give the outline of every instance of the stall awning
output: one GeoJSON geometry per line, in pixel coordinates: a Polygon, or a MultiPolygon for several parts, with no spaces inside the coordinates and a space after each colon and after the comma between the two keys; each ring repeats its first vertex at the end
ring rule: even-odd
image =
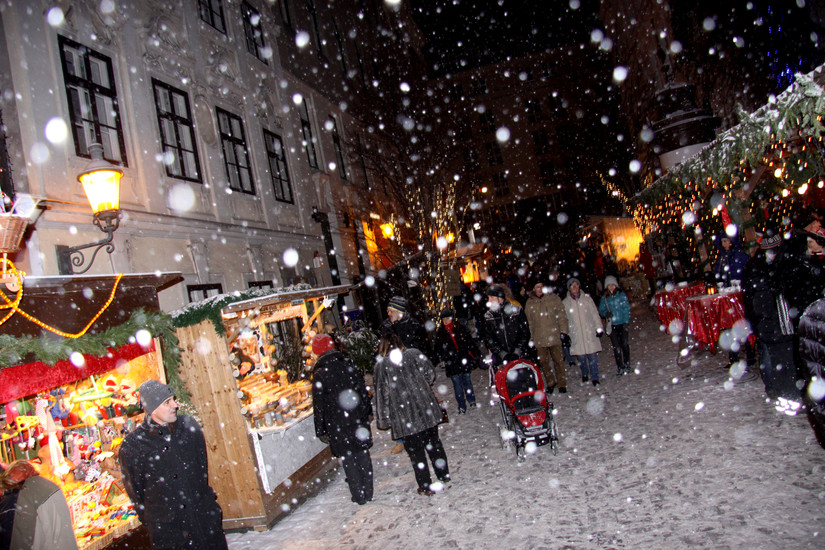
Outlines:
{"type": "Polygon", "coordinates": [[[0,403],[6,403],[12,400],[28,396],[93,376],[107,372],[125,363],[155,350],[153,341],[148,348],[136,343],[123,345],[115,349],[109,348],[108,353],[104,356],[83,355],[84,361],[79,366],[74,364],[71,360],[60,361],[54,365],[38,362],[17,365],[0,369],[0,403]]]}
{"type": "Polygon", "coordinates": [[[485,254],[487,246],[483,243],[475,243],[460,247],[454,250],[449,251],[442,255],[442,260],[454,260],[458,259],[467,260],[473,259],[481,256],[485,254]]]}
{"type": "Polygon", "coordinates": [[[294,291],[277,293],[232,303],[222,308],[221,313],[224,315],[246,310],[262,308],[269,305],[280,303],[286,303],[294,301],[305,301],[330,296],[349,293],[353,285],[340,285],[335,286],[316,288],[294,291]]]}

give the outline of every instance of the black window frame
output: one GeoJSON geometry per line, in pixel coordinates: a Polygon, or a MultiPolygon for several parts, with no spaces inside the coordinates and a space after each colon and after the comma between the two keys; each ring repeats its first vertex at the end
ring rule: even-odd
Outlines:
{"type": "Polygon", "coordinates": [[[186,285],[187,295],[190,303],[201,301],[213,296],[223,294],[222,284],[218,283],[208,283],[202,284],[186,285]],[[195,294],[202,293],[203,297],[197,299],[193,299],[195,294]],[[209,293],[214,290],[218,291],[213,294],[209,293]]]}
{"type": "Polygon", "coordinates": [[[223,11],[223,0],[198,0],[198,10],[200,19],[207,24],[223,34],[227,34],[225,17],[223,11]]]}
{"type": "Polygon", "coordinates": [[[167,176],[191,182],[203,183],[194,124],[193,112],[186,92],[152,77],[152,85],[162,150],[164,154],[171,151],[178,161],[174,164],[165,164],[167,176]],[[169,102],[172,112],[162,112],[159,94],[165,91],[170,95],[169,102]],[[182,127],[188,128],[192,146],[192,150],[187,150],[181,137],[181,131],[182,127]],[[184,162],[185,155],[181,154],[182,150],[189,153],[193,158],[195,174],[189,174],[188,163],[184,162]],[[172,100],[173,95],[181,96],[186,113],[177,112],[178,103],[172,100]],[[171,122],[174,136],[166,136],[166,130],[167,126],[164,121],[171,122]],[[179,165],[181,173],[174,173],[175,164],[179,165]]]}
{"type": "Polygon", "coordinates": [[[490,133],[495,133],[497,129],[495,119],[495,115],[492,109],[488,108],[483,112],[479,113],[479,117],[480,125],[482,129],[483,133],[489,134],[490,133]]]}
{"type": "Polygon", "coordinates": [[[64,85],[76,155],[85,158],[91,158],[88,147],[92,143],[100,143],[104,149],[104,158],[110,162],[124,166],[128,166],[123,127],[120,114],[113,64],[110,58],[84,45],[58,34],[59,52],[64,79],[64,85]],[[83,67],[83,73],[92,77],[77,76],[74,66],[74,56],[68,57],[67,48],[75,50],[83,67]],[[100,97],[111,102],[109,116],[114,118],[114,126],[106,122],[101,122],[101,110],[107,111],[109,107],[100,105],[100,97]],[[109,86],[95,81],[94,75],[101,72],[92,69],[104,66],[109,86]],[[88,105],[81,105],[81,95],[85,95],[88,101],[88,105]],[[117,143],[118,151],[114,154],[113,142],[117,143]],[[92,135],[87,135],[87,129],[92,135]],[[98,62],[93,65],[92,60],[98,62]],[[87,117],[83,117],[86,110],[87,117]]]}
{"type": "Polygon", "coordinates": [[[312,30],[316,45],[316,50],[320,58],[325,61],[329,61],[323,49],[323,39],[320,32],[318,21],[318,15],[314,0],[304,0],[312,23],[312,30]]]}
{"type": "Polygon", "coordinates": [[[537,98],[533,98],[527,100],[525,104],[525,111],[528,117],[528,122],[532,124],[537,123],[543,120],[543,115],[541,106],[541,102],[537,98]]]}
{"type": "Polygon", "coordinates": [[[548,154],[551,150],[549,136],[547,130],[543,128],[532,132],[532,137],[534,144],[534,153],[539,156],[548,154]]]}
{"type": "Polygon", "coordinates": [[[281,136],[263,128],[263,133],[269,169],[273,187],[273,192],[276,200],[294,205],[294,199],[286,158],[285,150],[281,136]],[[280,154],[276,147],[271,147],[271,145],[276,145],[280,147],[280,154]]]}
{"type": "Polygon", "coordinates": [[[338,173],[342,180],[347,181],[348,179],[343,147],[337,125],[337,120],[335,116],[330,115],[330,120],[332,124],[332,140],[338,166],[338,173]]]}
{"type": "Polygon", "coordinates": [[[265,281],[248,281],[246,286],[250,289],[256,288],[265,289],[273,289],[275,288],[273,283],[270,279],[265,281]]]}
{"type": "Polygon", "coordinates": [[[247,51],[264,64],[269,64],[263,53],[263,51],[266,47],[263,30],[263,17],[260,11],[244,0],[241,4],[241,13],[243,24],[246,47],[247,51]],[[258,25],[254,24],[253,19],[256,15],[258,19],[258,25]]]}
{"type": "Polygon", "coordinates": [[[509,186],[507,175],[505,172],[495,172],[492,177],[494,193],[496,197],[504,197],[509,196],[511,192],[509,186]]]}
{"type": "Polygon", "coordinates": [[[289,5],[290,0],[278,0],[280,14],[283,25],[288,28],[292,28],[292,21],[291,8],[289,5]]]}
{"type": "Polygon", "coordinates": [[[503,164],[503,157],[500,145],[496,142],[487,142],[485,146],[487,154],[488,164],[490,167],[497,166],[503,164]]]}
{"type": "Polygon", "coordinates": [[[221,148],[224,160],[228,185],[231,190],[250,195],[256,195],[248,146],[246,141],[243,121],[241,117],[219,107],[216,107],[217,123],[218,134],[221,141],[221,148]],[[231,133],[225,133],[222,121],[222,116],[232,121],[237,121],[241,136],[236,136],[230,123],[231,133]],[[244,189],[242,175],[244,171],[248,174],[249,189],[244,189]],[[245,164],[238,163],[238,146],[243,153],[245,164]],[[231,151],[235,161],[231,161],[227,152],[227,145],[232,145],[231,151]],[[238,181],[240,185],[233,184],[233,171],[238,181]]]}
{"type": "Polygon", "coordinates": [[[478,77],[472,80],[471,83],[471,95],[476,96],[484,95],[488,93],[488,89],[486,79],[478,77]]]}
{"type": "Polygon", "coordinates": [[[308,165],[312,168],[318,170],[319,166],[315,144],[315,139],[309,114],[306,98],[303,98],[298,107],[305,152],[306,152],[308,165]]]}

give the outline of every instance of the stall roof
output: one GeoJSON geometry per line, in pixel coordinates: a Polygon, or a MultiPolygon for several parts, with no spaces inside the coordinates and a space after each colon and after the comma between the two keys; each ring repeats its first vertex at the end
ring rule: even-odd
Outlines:
{"type": "MultiPolygon", "coordinates": [[[[56,289],[64,293],[91,287],[111,288],[112,283],[116,280],[118,274],[110,274],[102,275],[91,275],[39,276],[26,276],[23,280],[23,286],[25,294],[44,294],[53,293],[56,289]]],[[[159,291],[166,289],[183,280],[182,272],[162,272],[158,273],[145,273],[123,274],[121,280],[120,285],[131,287],[145,286],[154,288],[159,291]]]]}
{"type": "Polygon", "coordinates": [[[308,299],[320,298],[326,296],[346,294],[353,288],[351,284],[335,286],[308,289],[288,292],[274,293],[269,295],[233,303],[222,308],[221,313],[225,314],[264,307],[271,304],[289,302],[296,300],[300,300],[304,301],[308,299]]]}

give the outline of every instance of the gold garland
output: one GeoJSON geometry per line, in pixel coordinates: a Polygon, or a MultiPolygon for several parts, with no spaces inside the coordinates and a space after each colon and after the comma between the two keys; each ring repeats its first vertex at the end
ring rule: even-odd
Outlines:
{"type": "Polygon", "coordinates": [[[22,310],[19,307],[23,294],[23,283],[21,273],[15,267],[11,261],[6,259],[4,262],[11,265],[11,270],[3,273],[13,273],[17,279],[18,287],[15,299],[13,302],[1,291],[0,293],[7,305],[0,305],[0,309],[10,308],[11,310],[0,322],[0,326],[7,321],[14,313],[18,313],[42,328],[66,338],[79,338],[85,334],[88,330],[110,305],[114,299],[115,293],[123,274],[118,274],[108,299],[101,308],[81,331],[77,333],[67,333],[50,326],[22,310]]]}

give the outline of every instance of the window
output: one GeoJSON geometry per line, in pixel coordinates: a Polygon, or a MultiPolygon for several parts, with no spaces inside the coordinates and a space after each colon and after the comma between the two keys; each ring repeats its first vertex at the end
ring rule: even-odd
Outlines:
{"type": "Polygon", "coordinates": [[[466,169],[472,171],[476,171],[480,169],[480,164],[477,150],[473,148],[463,149],[464,163],[466,169]]]}
{"type": "Polygon", "coordinates": [[[260,289],[274,289],[273,281],[250,281],[247,283],[249,289],[257,288],[260,289]]]}
{"type": "Polygon", "coordinates": [[[222,285],[218,283],[212,284],[205,284],[187,285],[186,287],[190,303],[204,300],[210,297],[216,296],[223,293],[222,289],[222,285]]]}
{"type": "Polygon", "coordinates": [[[265,52],[266,47],[263,36],[262,21],[261,14],[246,2],[242,2],[242,15],[247,51],[263,62],[267,64],[265,52]]]}
{"type": "Polygon", "coordinates": [[[540,102],[536,99],[531,99],[526,102],[525,110],[528,116],[528,121],[531,123],[536,123],[542,121],[542,114],[540,102]]]}
{"type": "Polygon", "coordinates": [[[220,108],[216,108],[218,120],[218,126],[226,171],[230,189],[249,194],[255,194],[247,146],[242,122],[240,118],[220,108]]]}
{"type": "Polygon", "coordinates": [[[157,80],[152,79],[156,109],[167,176],[198,182],[202,182],[196,145],[192,115],[187,94],[182,91],[157,80]]]}
{"type": "Polygon", "coordinates": [[[449,96],[452,100],[457,101],[461,100],[463,98],[464,94],[463,88],[461,84],[457,83],[453,83],[449,90],[449,96]]]}
{"type": "Polygon", "coordinates": [[[292,25],[291,9],[289,5],[289,0],[277,0],[280,7],[281,18],[284,26],[287,27],[291,27],[292,25]]]}
{"type": "Polygon", "coordinates": [[[477,78],[471,81],[471,93],[477,96],[486,94],[488,91],[487,87],[486,80],[482,78],[477,78]]]}
{"type": "Polygon", "coordinates": [[[309,119],[309,115],[306,100],[303,100],[298,108],[301,121],[301,125],[303,138],[303,143],[307,156],[308,163],[311,168],[318,169],[318,163],[315,148],[315,139],[313,135],[311,123],[309,119]]]}
{"type": "Polygon", "coordinates": [[[502,172],[498,172],[493,175],[493,182],[495,195],[498,197],[502,197],[510,195],[509,183],[508,185],[506,174],[502,172]]]}
{"type": "Polygon", "coordinates": [[[127,166],[122,125],[120,119],[112,64],[109,58],[59,35],[58,39],[76,154],[82,157],[90,158],[88,147],[93,143],[100,143],[104,149],[104,159],[127,166]]]}
{"type": "Polygon", "coordinates": [[[312,29],[315,40],[317,53],[322,60],[327,60],[326,56],[324,53],[322,46],[325,42],[320,35],[317,13],[314,0],[305,0],[306,4],[312,23],[312,29]]]}
{"type": "Polygon", "coordinates": [[[541,181],[544,186],[550,186],[552,183],[553,174],[554,172],[553,167],[553,163],[548,161],[544,161],[539,164],[539,168],[540,176],[541,181]]]}
{"type": "Polygon", "coordinates": [[[222,0],[198,0],[198,5],[199,15],[202,20],[220,32],[226,35],[226,29],[222,6],[222,0]]]}
{"type": "Polygon", "coordinates": [[[480,124],[484,133],[496,133],[496,126],[494,114],[492,109],[486,109],[485,111],[479,114],[480,124]]]}
{"type": "Polygon", "coordinates": [[[371,191],[372,189],[369,177],[369,172],[367,168],[364,153],[366,149],[362,135],[357,135],[358,154],[361,168],[363,173],[364,183],[365,188],[371,191]]]}
{"type": "Polygon", "coordinates": [[[349,77],[348,76],[348,69],[345,56],[345,49],[341,34],[337,24],[333,18],[332,22],[334,34],[336,41],[338,49],[339,55],[339,59],[341,66],[342,72],[345,78],[349,77]]]}
{"type": "Polygon", "coordinates": [[[283,143],[281,137],[266,130],[263,131],[269,166],[269,170],[271,175],[275,197],[278,201],[293,203],[293,199],[283,143]]]}
{"type": "Polygon", "coordinates": [[[546,154],[550,152],[550,146],[547,131],[546,129],[542,129],[537,131],[532,132],[532,136],[534,143],[534,151],[536,155],[542,155],[546,154]]]}
{"type": "Polygon", "coordinates": [[[495,142],[489,142],[485,144],[487,153],[488,163],[490,166],[494,166],[503,164],[503,159],[501,150],[499,144],[495,142]]]}
{"type": "Polygon", "coordinates": [[[332,124],[332,137],[338,168],[339,175],[342,180],[348,180],[343,150],[340,137],[337,126],[337,122],[335,118],[331,116],[330,120],[332,124]]]}

